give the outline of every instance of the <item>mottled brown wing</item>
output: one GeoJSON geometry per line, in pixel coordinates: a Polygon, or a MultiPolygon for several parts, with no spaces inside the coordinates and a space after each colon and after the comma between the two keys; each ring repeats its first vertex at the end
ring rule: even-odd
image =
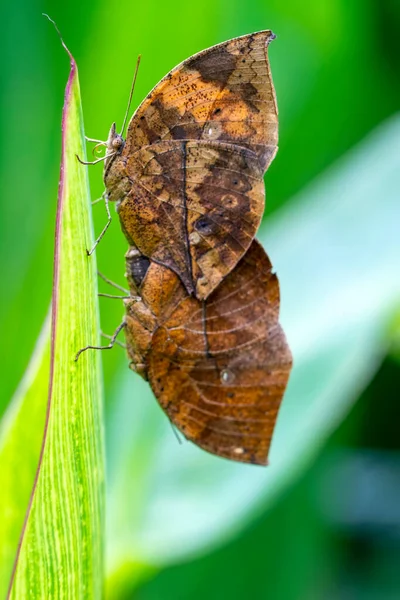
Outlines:
{"type": "Polygon", "coordinates": [[[276,37],[271,31],[262,31],[234,39],[210,48],[193,56],[175,68],[152,90],[131,119],[128,129],[125,152],[131,154],[146,146],[165,140],[217,140],[248,147],[259,157],[261,169],[266,170],[276,151],[278,131],[277,106],[267,53],[269,42],[276,37]]]}
{"type": "Polygon", "coordinates": [[[234,267],[250,246],[260,222],[264,207],[264,191],[263,174],[255,154],[246,148],[212,142],[193,142],[182,141],[160,143],[142,150],[127,159],[127,171],[134,175],[135,184],[131,191],[121,202],[118,209],[122,227],[129,241],[137,246],[143,254],[175,271],[181,278],[188,292],[200,299],[205,299],[234,267]]]}
{"type": "Polygon", "coordinates": [[[158,400],[174,424],[192,441],[209,452],[238,461],[267,465],[267,457],[279,408],[286,386],[291,368],[292,359],[284,334],[278,322],[279,310],[279,287],[277,277],[271,273],[271,265],[262,247],[254,240],[247,254],[205,303],[190,296],[181,301],[166,321],[155,330],[147,358],[149,381],[158,400]]]}
{"type": "Polygon", "coordinates": [[[247,251],[261,220],[264,207],[263,174],[276,152],[278,122],[274,90],[267,55],[267,48],[274,35],[268,30],[232,40],[199,53],[180,65],[158,84],[135,113],[129,125],[126,142],[121,152],[107,162],[104,177],[109,199],[120,202],[119,211],[122,227],[130,242],[135,244],[144,255],[177,272],[188,292],[201,300],[207,298],[247,251]]]}

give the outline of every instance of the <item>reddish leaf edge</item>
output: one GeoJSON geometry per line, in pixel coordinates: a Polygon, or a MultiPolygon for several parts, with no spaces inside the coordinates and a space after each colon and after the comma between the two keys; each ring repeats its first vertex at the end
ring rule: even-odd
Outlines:
{"type": "Polygon", "coordinates": [[[50,364],[49,383],[45,422],[42,443],[36,473],[21,532],[11,574],[10,581],[7,593],[6,600],[10,599],[18,565],[20,555],[34,498],[38,483],[46,445],[51,409],[54,373],[55,344],[57,329],[57,314],[59,295],[59,262],[61,239],[61,228],[64,200],[65,178],[66,134],[66,127],[68,116],[72,87],[77,74],[77,66],[74,58],[63,40],[59,30],[56,24],[47,14],[43,14],[54,26],[59,36],[62,45],[69,57],[70,63],[70,71],[65,90],[61,124],[62,138],[61,164],[57,200],[53,272],[53,279],[51,309],[51,343],[50,364]]]}

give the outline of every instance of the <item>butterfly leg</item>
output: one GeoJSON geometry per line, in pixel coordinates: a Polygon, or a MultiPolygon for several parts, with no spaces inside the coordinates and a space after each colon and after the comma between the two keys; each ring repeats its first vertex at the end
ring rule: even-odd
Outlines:
{"type": "Polygon", "coordinates": [[[89,137],[85,135],[85,140],[88,142],[100,144],[105,145],[107,144],[107,142],[100,140],[92,138],[89,137]]]}
{"type": "Polygon", "coordinates": [[[102,231],[98,237],[95,241],[93,246],[90,251],[86,250],[88,256],[90,256],[94,251],[98,244],[101,240],[105,234],[108,228],[111,223],[112,219],[110,212],[109,205],[108,195],[106,193],[103,195],[108,219],[106,224],[102,231]]]}
{"type": "MultiPolygon", "coordinates": [[[[118,341],[120,340],[115,339],[114,342],[114,343],[124,349],[128,348],[127,347],[125,343],[118,341]]],[[[103,332],[100,332],[100,335],[105,338],[111,340],[109,341],[113,340],[113,336],[110,335],[103,332]]]]}
{"type": "Polygon", "coordinates": [[[131,299],[133,298],[129,295],[125,296],[117,295],[102,293],[98,293],[99,298],[100,297],[104,297],[114,299],[118,299],[123,300],[128,299],[126,300],[131,299]]]}
{"type": "Polygon", "coordinates": [[[130,293],[129,291],[118,284],[114,282],[108,278],[99,271],[97,273],[99,277],[105,281],[106,283],[115,288],[121,291],[126,295],[129,297],[130,297],[130,293]]]}
{"type": "Polygon", "coordinates": [[[97,159],[93,161],[83,161],[77,154],[75,155],[77,159],[81,164],[86,165],[93,165],[98,163],[111,157],[115,155],[115,152],[112,152],[112,153],[104,155],[104,156],[97,159]]]}
{"type": "Polygon", "coordinates": [[[98,203],[102,201],[104,201],[104,194],[107,192],[103,192],[103,193],[100,198],[98,198],[95,200],[91,201],[91,205],[93,206],[98,203]]]}
{"type": "Polygon", "coordinates": [[[117,343],[117,339],[116,339],[118,335],[123,328],[125,328],[126,324],[125,319],[117,328],[112,336],[110,336],[110,342],[108,345],[104,346],[97,346],[89,345],[83,348],[78,351],[75,357],[75,361],[77,361],[80,355],[85,351],[89,349],[100,350],[111,349],[117,343]]]}

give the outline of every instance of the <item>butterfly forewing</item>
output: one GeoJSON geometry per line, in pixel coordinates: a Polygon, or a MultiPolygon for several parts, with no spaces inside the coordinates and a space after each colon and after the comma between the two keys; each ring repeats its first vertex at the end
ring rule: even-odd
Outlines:
{"type": "Polygon", "coordinates": [[[231,40],[203,51],[185,61],[168,74],[154,89],[140,106],[129,124],[127,144],[127,151],[131,153],[145,146],[162,140],[195,139],[219,140],[251,148],[259,157],[262,168],[266,168],[277,146],[278,125],[276,99],[267,54],[268,44],[276,36],[270,31],[263,31],[231,40]]]}

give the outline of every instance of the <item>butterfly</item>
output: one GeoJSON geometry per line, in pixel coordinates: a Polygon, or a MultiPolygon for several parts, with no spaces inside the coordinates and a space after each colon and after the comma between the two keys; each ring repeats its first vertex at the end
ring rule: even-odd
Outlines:
{"type": "Polygon", "coordinates": [[[108,200],[116,202],[122,228],[130,244],[135,245],[144,256],[176,272],[188,293],[203,301],[213,292],[249,249],[260,223],[264,211],[265,195],[263,175],[276,154],[278,134],[278,113],[267,53],[269,43],[276,37],[271,31],[263,31],[224,42],[193,56],[178,66],[159,82],[139,107],[130,121],[125,141],[112,124],[107,143],[107,153],[104,166],[104,179],[108,200]]]}
{"type": "Polygon", "coordinates": [[[149,381],[155,395],[169,418],[186,437],[202,448],[219,456],[242,462],[265,465],[279,408],[289,377],[292,361],[291,354],[279,321],[279,285],[268,258],[261,245],[255,239],[244,256],[205,302],[190,295],[178,276],[172,270],[146,258],[133,246],[126,253],[126,273],[132,298],[124,301],[126,309],[125,332],[131,368],[149,381]]]}

